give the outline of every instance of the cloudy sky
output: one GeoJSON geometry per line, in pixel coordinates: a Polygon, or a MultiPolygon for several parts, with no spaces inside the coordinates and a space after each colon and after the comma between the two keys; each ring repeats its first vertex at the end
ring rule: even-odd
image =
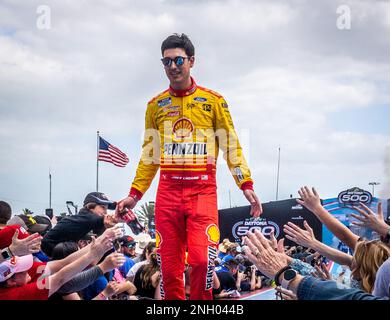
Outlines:
{"type": "MultiPolygon", "coordinates": [[[[102,0],[46,1],[0,0],[0,199],[9,202],[16,214],[26,207],[37,213],[43,213],[49,202],[49,167],[53,178],[53,207],[57,214],[66,210],[65,201],[70,200],[81,205],[85,194],[95,189],[96,169],[96,131],[127,154],[131,160],[127,168],[118,168],[108,163],[100,164],[100,189],[116,200],[123,198],[128,192],[139,159],[146,102],[168,86],[160,60],[160,46],[163,39],[175,32],[188,34],[196,47],[196,64],[192,74],[200,85],[217,90],[226,98],[255,180],[255,189],[263,202],[275,200],[278,150],[281,146],[279,200],[296,196],[299,186],[315,185],[323,198],[334,197],[342,190],[356,186],[371,190],[367,182],[376,181],[381,183],[374,192],[384,197],[390,197],[390,7],[390,1],[357,0],[353,1],[319,0],[260,1],[256,0],[198,1],[160,0],[140,1],[102,0]],[[351,14],[350,29],[347,20],[345,3],[351,14]],[[50,8],[50,20],[42,18],[50,8]]],[[[224,161],[218,165],[219,208],[229,207],[229,189],[233,205],[245,205],[246,201],[235,185],[224,161]]],[[[158,178],[143,199],[154,200],[158,178]]]]}

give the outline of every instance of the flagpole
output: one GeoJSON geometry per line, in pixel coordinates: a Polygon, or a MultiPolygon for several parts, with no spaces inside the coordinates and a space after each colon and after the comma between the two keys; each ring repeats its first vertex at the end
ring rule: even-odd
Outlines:
{"type": "Polygon", "coordinates": [[[96,171],[97,169],[96,174],[96,191],[98,191],[98,187],[99,173],[99,145],[100,139],[99,135],[99,131],[97,131],[97,162],[96,171]]]}
{"type": "Polygon", "coordinates": [[[278,151],[278,159],[277,174],[277,178],[276,195],[276,200],[278,200],[279,186],[279,181],[280,165],[280,153],[281,149],[279,144],[278,151]]]}
{"type": "Polygon", "coordinates": [[[51,203],[52,195],[52,183],[51,168],[49,168],[49,206],[50,210],[52,207],[51,203]]]}

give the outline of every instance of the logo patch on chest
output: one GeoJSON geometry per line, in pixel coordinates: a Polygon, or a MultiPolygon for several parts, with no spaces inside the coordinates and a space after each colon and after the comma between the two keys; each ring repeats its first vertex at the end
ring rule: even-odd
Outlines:
{"type": "Polygon", "coordinates": [[[192,100],[200,102],[206,102],[207,100],[207,98],[201,97],[196,97],[192,100]]]}
{"type": "Polygon", "coordinates": [[[169,97],[164,99],[158,100],[157,105],[158,103],[158,107],[162,107],[167,106],[171,104],[171,97],[169,97]]]}

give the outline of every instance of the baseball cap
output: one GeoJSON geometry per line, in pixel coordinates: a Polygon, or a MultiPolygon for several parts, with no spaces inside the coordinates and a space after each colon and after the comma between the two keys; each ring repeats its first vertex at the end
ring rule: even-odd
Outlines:
{"type": "Polygon", "coordinates": [[[49,217],[45,215],[46,216],[42,215],[35,215],[34,218],[35,219],[37,223],[42,224],[43,224],[47,225],[49,230],[52,228],[52,223],[49,217]]]}
{"type": "Polygon", "coordinates": [[[15,256],[8,260],[0,264],[0,282],[3,282],[7,280],[17,273],[23,272],[28,270],[32,267],[33,263],[33,256],[30,254],[21,257],[15,256]]]}
{"type": "Polygon", "coordinates": [[[124,236],[118,239],[118,240],[121,245],[129,248],[131,247],[135,247],[136,245],[136,241],[130,236],[124,236]]]}
{"type": "Polygon", "coordinates": [[[101,205],[107,205],[109,210],[115,210],[117,203],[108,199],[108,198],[104,193],[98,192],[92,192],[88,194],[87,195],[84,200],[84,206],[89,203],[95,203],[101,205]]]}
{"type": "Polygon", "coordinates": [[[155,242],[155,239],[152,239],[150,235],[146,233],[141,233],[135,237],[135,241],[137,242],[135,252],[138,254],[142,254],[144,249],[148,244],[150,242],[155,242]]]}
{"type": "Polygon", "coordinates": [[[49,228],[49,224],[38,223],[34,216],[21,214],[22,215],[17,215],[11,218],[7,223],[7,225],[20,225],[30,233],[44,233],[49,228]]]}
{"type": "Polygon", "coordinates": [[[0,231],[0,249],[3,249],[11,245],[13,236],[17,230],[19,231],[18,238],[18,239],[22,239],[26,238],[30,235],[26,230],[25,228],[19,225],[9,225],[11,226],[7,226],[1,230],[0,231]]]}
{"type": "Polygon", "coordinates": [[[225,265],[226,264],[234,265],[238,266],[239,264],[239,262],[233,257],[229,255],[230,256],[226,256],[223,260],[223,264],[225,265]]]}

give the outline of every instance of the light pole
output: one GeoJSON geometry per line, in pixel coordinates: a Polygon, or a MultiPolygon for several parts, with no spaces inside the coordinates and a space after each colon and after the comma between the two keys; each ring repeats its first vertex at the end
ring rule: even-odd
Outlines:
{"type": "Polygon", "coordinates": [[[381,184],[378,182],[369,182],[368,184],[372,186],[372,195],[374,198],[374,192],[375,186],[381,184]]]}
{"type": "Polygon", "coordinates": [[[51,202],[52,200],[52,180],[51,169],[49,169],[49,207],[51,210],[52,206],[51,202]]]}
{"type": "Polygon", "coordinates": [[[278,200],[279,186],[279,181],[280,165],[280,155],[281,149],[279,145],[278,150],[278,160],[277,171],[277,175],[276,192],[276,201],[278,200]]]}

